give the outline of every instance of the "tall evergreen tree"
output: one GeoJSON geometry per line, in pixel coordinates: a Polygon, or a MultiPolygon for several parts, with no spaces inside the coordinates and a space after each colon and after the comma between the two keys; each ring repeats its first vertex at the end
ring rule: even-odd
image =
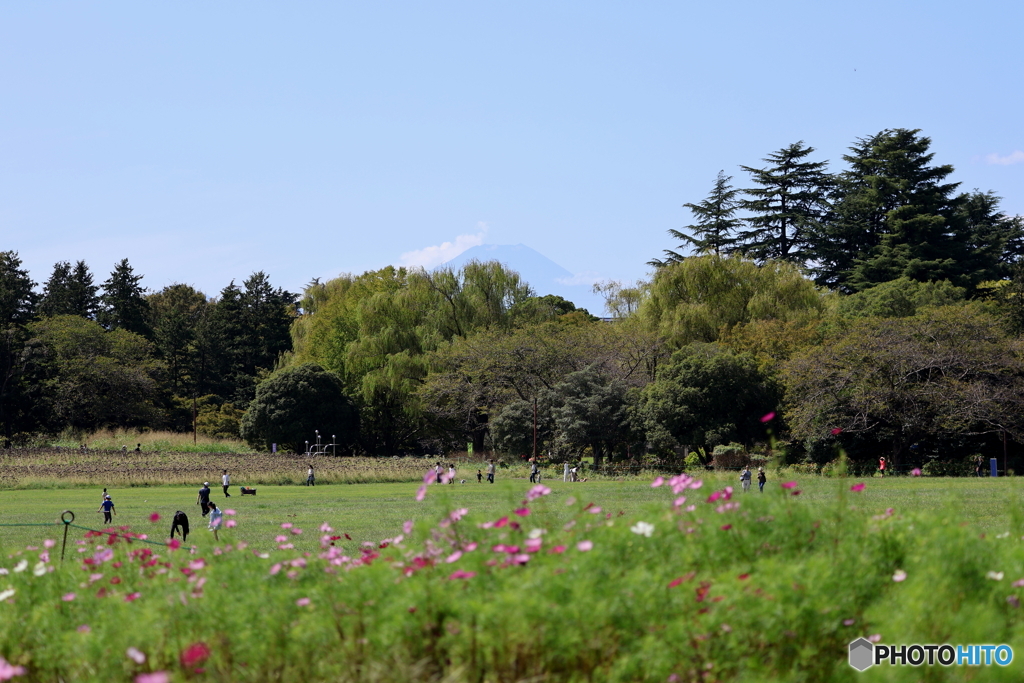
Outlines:
{"type": "Polygon", "coordinates": [[[167,376],[171,391],[175,396],[188,397],[199,391],[203,380],[204,351],[200,347],[200,331],[210,306],[204,294],[185,284],[174,284],[148,297],[152,318],[152,325],[157,355],[167,365],[167,376]]]}
{"type": "Polygon", "coordinates": [[[27,427],[26,420],[31,420],[34,414],[27,400],[20,378],[22,370],[19,360],[24,343],[28,335],[25,327],[35,316],[38,296],[34,291],[35,284],[28,275],[16,251],[2,251],[0,255],[0,424],[3,428],[3,445],[9,446],[13,433],[27,427]]]}
{"type": "Polygon", "coordinates": [[[93,284],[93,277],[86,263],[80,260],[73,267],[66,261],[55,264],[53,272],[45,284],[43,296],[39,308],[39,313],[44,316],[75,315],[89,319],[95,318],[100,305],[97,286],[93,284]]]}
{"type": "Polygon", "coordinates": [[[21,325],[29,323],[35,316],[39,296],[33,291],[36,283],[31,280],[27,271],[21,267],[22,262],[17,252],[11,251],[0,252],[0,328],[4,328],[10,325],[21,325]]]}
{"type": "Polygon", "coordinates": [[[934,154],[928,151],[932,141],[918,130],[892,129],[858,140],[844,158],[851,166],[838,177],[834,201],[834,217],[818,227],[813,239],[813,266],[817,283],[851,293],[902,277],[924,282],[946,280],[972,291],[977,282],[997,275],[1007,246],[1013,239],[1013,223],[999,218],[995,197],[981,193],[956,195],[957,183],[946,181],[953,171],[952,165],[932,165],[934,154]]]}
{"type": "MultiPolygon", "coordinates": [[[[696,222],[684,228],[689,234],[673,229],[668,231],[671,236],[682,241],[678,249],[692,248],[698,254],[713,254],[718,255],[729,252],[736,242],[734,234],[743,223],[733,216],[740,204],[736,197],[740,192],[729,183],[733,178],[719,171],[713,188],[706,199],[698,203],[687,203],[682,206],[691,210],[696,222]]],[[[665,259],[653,259],[648,265],[660,267],[683,260],[683,256],[678,252],[665,249],[665,259]]]]}
{"type": "Polygon", "coordinates": [[[737,251],[762,263],[769,260],[783,260],[803,265],[807,257],[808,233],[823,217],[827,209],[827,194],[833,178],[826,172],[827,162],[812,162],[804,160],[816,150],[800,141],[770,154],[763,160],[770,165],[761,169],[745,166],[740,167],[751,174],[755,187],[744,191],[750,198],[741,201],[740,208],[752,214],[744,220],[749,227],[738,235],[737,251]]]}
{"type": "Polygon", "coordinates": [[[127,259],[124,259],[115,266],[108,280],[103,283],[103,293],[101,299],[103,307],[98,316],[99,321],[109,330],[122,329],[138,334],[148,339],[152,337],[152,331],[149,321],[149,307],[144,295],[146,291],[140,284],[143,276],[135,274],[127,259]]]}

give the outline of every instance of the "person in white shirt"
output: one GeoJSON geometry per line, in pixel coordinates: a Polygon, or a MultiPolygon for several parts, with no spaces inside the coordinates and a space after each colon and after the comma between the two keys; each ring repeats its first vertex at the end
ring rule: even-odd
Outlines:
{"type": "Polygon", "coordinates": [[[218,535],[218,531],[221,525],[223,513],[216,505],[213,501],[210,502],[209,523],[209,529],[214,533],[215,540],[219,541],[218,535]]]}
{"type": "Polygon", "coordinates": [[[228,490],[230,483],[230,477],[227,470],[225,469],[222,476],[222,484],[223,490],[225,497],[230,497],[228,490]]]}

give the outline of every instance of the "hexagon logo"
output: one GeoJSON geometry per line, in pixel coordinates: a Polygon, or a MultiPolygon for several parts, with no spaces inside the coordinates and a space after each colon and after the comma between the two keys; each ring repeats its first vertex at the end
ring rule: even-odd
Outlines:
{"type": "Polygon", "coordinates": [[[854,641],[849,644],[849,665],[859,671],[863,671],[873,665],[873,644],[865,638],[862,637],[854,641]]]}

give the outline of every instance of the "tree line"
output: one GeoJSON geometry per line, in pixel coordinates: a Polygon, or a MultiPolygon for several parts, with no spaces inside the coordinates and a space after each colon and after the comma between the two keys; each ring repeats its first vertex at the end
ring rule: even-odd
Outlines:
{"type": "Polygon", "coordinates": [[[391,267],[309,284],[300,296],[273,288],[262,272],[209,298],[184,284],[147,293],[124,260],[98,288],[84,264],[58,263],[39,295],[11,251],[0,259],[0,303],[4,326],[2,414],[7,439],[108,425],[190,429],[192,400],[198,403],[200,432],[242,436],[255,446],[300,449],[316,430],[337,440],[339,451],[384,455],[489,450],[517,457],[539,452],[557,461],[591,455],[595,462],[707,462],[727,449],[784,450],[789,458],[824,464],[842,448],[858,464],[879,457],[933,467],[972,455],[999,456],[1024,441],[1024,366],[1021,362],[1024,303],[1021,218],[1004,215],[994,192],[959,193],[949,165],[934,165],[928,137],[900,128],[860,139],[845,158],[849,168],[832,175],[802,142],[769,155],[763,168],[745,167],[753,187],[740,191],[721,173],[708,199],[686,204],[695,222],[670,234],[683,244],[654,261],[651,279],[631,287],[601,284],[613,322],[602,321],[558,296],[540,296],[513,271],[495,261],[429,271],[391,267]]]}

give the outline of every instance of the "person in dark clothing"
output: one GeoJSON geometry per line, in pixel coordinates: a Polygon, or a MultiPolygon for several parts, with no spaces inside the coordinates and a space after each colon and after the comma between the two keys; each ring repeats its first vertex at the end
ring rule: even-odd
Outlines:
{"type": "Polygon", "coordinates": [[[197,500],[197,505],[200,505],[203,518],[209,513],[210,493],[209,482],[204,482],[203,487],[199,490],[199,494],[197,500]]]}
{"type": "Polygon", "coordinates": [[[187,537],[190,532],[188,516],[182,511],[176,511],[172,523],[170,538],[174,538],[175,531],[177,530],[181,536],[182,540],[187,540],[187,537]]]}
{"type": "Polygon", "coordinates": [[[759,491],[763,493],[763,488],[766,481],[766,475],[762,466],[759,470],[757,478],[759,489],[759,491]]]}
{"type": "Polygon", "coordinates": [[[112,523],[112,514],[116,516],[116,511],[113,503],[109,495],[106,495],[97,512],[102,511],[104,514],[104,523],[112,523]]]}

